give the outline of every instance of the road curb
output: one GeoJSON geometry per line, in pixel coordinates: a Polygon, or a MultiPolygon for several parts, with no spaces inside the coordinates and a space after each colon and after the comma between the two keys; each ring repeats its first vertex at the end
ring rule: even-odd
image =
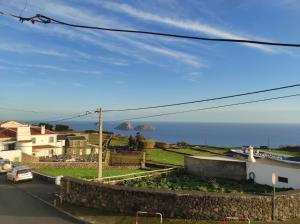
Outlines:
{"type": "Polygon", "coordinates": [[[49,202],[45,200],[40,197],[29,192],[18,187],[18,186],[14,186],[23,192],[36,199],[53,208],[61,213],[62,213],[78,223],[83,224],[94,224],[94,223],[87,221],[76,216],[60,208],[55,206],[49,202]]]}

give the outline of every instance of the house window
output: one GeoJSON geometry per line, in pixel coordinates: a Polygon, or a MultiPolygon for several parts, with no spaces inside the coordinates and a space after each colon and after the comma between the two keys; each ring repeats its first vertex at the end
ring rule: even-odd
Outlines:
{"type": "Polygon", "coordinates": [[[282,177],[278,176],[278,182],[287,183],[288,183],[288,178],[284,177],[282,177]]]}
{"type": "Polygon", "coordinates": [[[54,143],[54,137],[49,137],[49,143],[54,143]]]}
{"type": "Polygon", "coordinates": [[[36,137],[32,138],[32,143],[35,144],[36,142],[36,138],[34,138],[36,137]]]}

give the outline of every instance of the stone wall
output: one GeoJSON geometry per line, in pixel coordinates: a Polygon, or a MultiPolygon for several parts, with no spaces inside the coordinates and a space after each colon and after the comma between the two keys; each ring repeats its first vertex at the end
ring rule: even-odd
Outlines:
{"type": "Polygon", "coordinates": [[[145,165],[145,152],[128,152],[124,151],[126,152],[110,152],[110,156],[109,165],[112,166],[137,166],[144,167],[145,165]]]}
{"type": "MultiPolygon", "coordinates": [[[[23,163],[21,164],[27,165],[31,168],[33,169],[50,168],[60,169],[69,168],[77,168],[88,169],[97,168],[97,162],[34,162],[32,163],[23,163]]],[[[105,164],[102,165],[105,166],[105,164]]]]}
{"type": "MultiPolygon", "coordinates": [[[[161,190],[133,188],[121,186],[115,186],[80,180],[72,178],[62,178],[61,194],[65,202],[87,207],[104,209],[106,211],[123,213],[133,215],[137,210],[148,211],[154,211],[161,212],[164,217],[204,220],[221,220],[227,216],[248,216],[252,220],[267,221],[272,219],[272,196],[266,196],[243,194],[210,193],[190,192],[184,191],[180,192],[161,190]]],[[[282,193],[276,197],[277,207],[276,218],[281,220],[300,216],[300,191],[293,191],[286,193],[282,193]]]]}
{"type": "Polygon", "coordinates": [[[197,176],[201,177],[216,178],[223,178],[237,180],[246,180],[246,174],[247,176],[246,167],[246,162],[244,161],[230,158],[212,157],[187,156],[185,156],[184,161],[184,166],[187,173],[197,176]]]}
{"type": "MultiPolygon", "coordinates": [[[[116,153],[112,153],[112,152],[108,154],[109,156],[106,162],[106,157],[103,162],[103,166],[106,167],[110,166],[117,167],[128,167],[137,168],[142,167],[142,169],[145,165],[145,154],[142,152],[132,152],[116,153]]],[[[33,169],[46,168],[59,168],[57,169],[63,168],[76,168],[89,169],[96,168],[98,167],[97,162],[39,162],[39,158],[38,157],[34,157],[23,153],[22,158],[22,163],[20,164],[27,165],[33,169]]]]}
{"type": "Polygon", "coordinates": [[[56,177],[44,174],[34,171],[31,173],[33,173],[34,179],[36,179],[40,180],[44,182],[46,182],[50,184],[55,184],[55,181],[56,177]]]}
{"type": "Polygon", "coordinates": [[[27,153],[22,153],[22,163],[26,163],[39,162],[39,158],[37,157],[35,157],[31,155],[25,154],[27,153]]]}

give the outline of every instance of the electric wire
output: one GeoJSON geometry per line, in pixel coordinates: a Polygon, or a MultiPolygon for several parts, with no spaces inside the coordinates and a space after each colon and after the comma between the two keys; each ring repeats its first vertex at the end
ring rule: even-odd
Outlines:
{"type": "Polygon", "coordinates": [[[158,117],[170,115],[180,114],[192,112],[208,110],[215,109],[223,108],[241,105],[250,104],[261,102],[272,101],[282,99],[295,97],[300,96],[300,92],[299,94],[295,94],[282,96],[277,97],[267,98],[249,101],[235,103],[222,105],[215,106],[202,108],[187,110],[179,111],[175,112],[163,113],[153,115],[137,117],[134,117],[121,120],[119,121],[126,121],[143,119],[148,118],[158,117]]]}
{"type": "Polygon", "coordinates": [[[220,100],[225,99],[238,97],[245,96],[262,93],[270,92],[275,91],[292,88],[299,87],[300,85],[300,84],[293,84],[295,85],[291,85],[279,87],[268,89],[261,90],[243,93],[218,97],[213,98],[203,99],[191,101],[183,102],[168,104],[152,106],[142,107],[133,108],[119,109],[103,110],[103,112],[119,112],[132,111],[141,110],[152,109],[168,107],[184,105],[191,104],[206,102],[220,100]]]}
{"type": "Polygon", "coordinates": [[[11,16],[18,19],[22,22],[26,21],[30,21],[34,24],[36,22],[47,24],[51,23],[56,24],[79,28],[98,30],[105,31],[113,32],[130,33],[137,34],[150,35],[166,37],[178,38],[194,40],[221,42],[244,43],[260,45],[267,45],[285,47],[300,47],[300,43],[291,43],[275,42],[255,40],[245,39],[222,38],[214,38],[195,36],[175,34],[150,31],[141,30],[121,29],[92,26],[69,23],[40,14],[36,14],[36,15],[31,17],[27,17],[17,16],[13,14],[0,11],[0,15],[11,16]]]}

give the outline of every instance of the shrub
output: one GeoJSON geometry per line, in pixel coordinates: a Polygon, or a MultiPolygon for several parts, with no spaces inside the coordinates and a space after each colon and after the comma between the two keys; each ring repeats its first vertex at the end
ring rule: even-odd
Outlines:
{"type": "Polygon", "coordinates": [[[182,147],[189,146],[189,145],[190,144],[185,141],[180,141],[182,142],[178,142],[177,145],[182,147]]]}
{"type": "Polygon", "coordinates": [[[169,149],[170,148],[170,144],[166,142],[156,142],[155,146],[158,148],[163,149],[169,149]]]}
{"type": "Polygon", "coordinates": [[[139,141],[138,148],[141,149],[153,149],[155,146],[155,141],[152,139],[143,139],[139,141]]]}

